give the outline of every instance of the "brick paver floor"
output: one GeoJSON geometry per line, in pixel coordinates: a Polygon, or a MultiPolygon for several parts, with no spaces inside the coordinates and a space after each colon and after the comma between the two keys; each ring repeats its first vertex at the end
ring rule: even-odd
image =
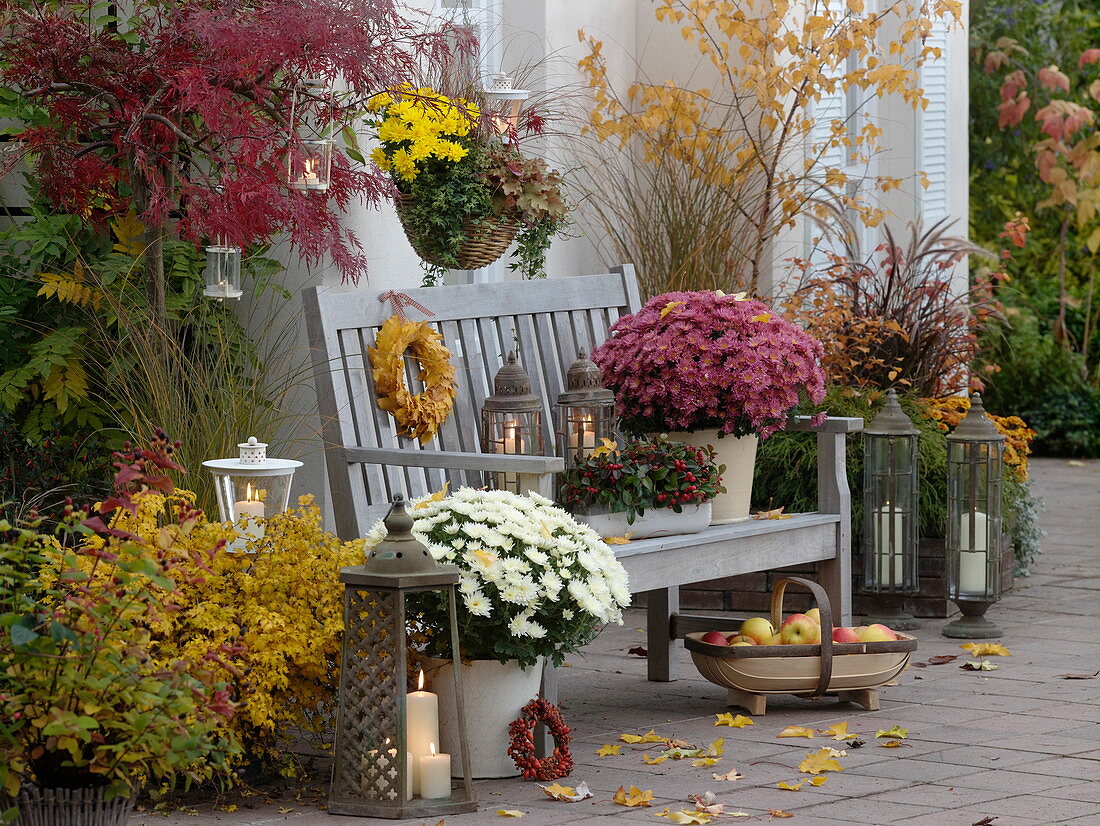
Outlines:
{"type": "MultiPolygon", "coordinates": [[[[626,653],[643,642],[642,612],[629,612],[624,626],[605,633],[561,672],[561,697],[577,739],[572,747],[577,765],[568,785],[586,780],[594,798],[573,804],[549,801],[535,784],[513,779],[477,783],[482,811],[446,818],[447,826],[508,823],[496,810],[515,809],[525,813],[521,826],[583,823],[586,826],[671,822],[653,816],[667,807],[689,808],[688,795],[712,790],[727,810],[746,812],[753,817],[721,818],[714,823],[763,822],[772,818],[768,810],[783,810],[797,826],[909,823],[910,826],[1032,826],[1033,824],[1100,824],[1100,679],[1070,680],[1058,675],[1092,673],[1100,669],[1100,461],[1034,460],[1031,474],[1047,504],[1043,554],[1014,592],[990,610],[1013,656],[991,658],[1000,667],[992,672],[969,672],[958,667],[966,658],[958,641],[948,640],[939,634],[944,620],[926,620],[915,661],[925,661],[935,654],[964,654],[954,663],[907,669],[898,686],[883,691],[882,710],[871,713],[830,701],[773,698],[754,726],[714,728],[715,715],[726,710],[723,691],[698,677],[684,651],[683,678],[673,683],[649,684],[644,678],[644,661],[626,653]],[[777,789],[776,783],[807,777],[796,770],[806,752],[826,744],[823,739],[775,739],[780,730],[792,724],[819,729],[847,720],[850,730],[867,743],[840,759],[844,771],[827,773],[827,783],[795,792],[777,789]],[[706,744],[721,735],[726,754],[712,767],[693,767],[688,759],[645,765],[641,753],[625,745],[621,756],[597,757],[599,746],[618,742],[620,732],[645,732],[706,744]],[[653,808],[625,808],[610,801],[620,784],[654,791],[653,808]],[[882,748],[873,733],[899,725],[910,730],[905,747],[882,748]],[[743,777],[733,782],[712,780],[712,772],[736,769],[743,777]]],[[[131,823],[160,825],[293,823],[296,826],[368,824],[388,821],[330,816],[316,807],[271,798],[233,812],[216,811],[210,804],[166,816],[137,813],[131,823]]]]}

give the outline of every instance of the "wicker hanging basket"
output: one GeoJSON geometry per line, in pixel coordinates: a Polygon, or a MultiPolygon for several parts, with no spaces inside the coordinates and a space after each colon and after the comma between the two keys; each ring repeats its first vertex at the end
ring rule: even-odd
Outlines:
{"type": "Polygon", "coordinates": [[[507,250],[519,228],[519,223],[511,217],[500,217],[477,224],[467,219],[463,222],[463,232],[467,240],[456,253],[457,266],[441,261],[437,253],[424,243],[422,238],[412,230],[406,216],[414,200],[409,195],[399,194],[395,200],[396,210],[407,238],[417,255],[429,264],[450,269],[476,269],[487,266],[501,257],[507,250]]]}

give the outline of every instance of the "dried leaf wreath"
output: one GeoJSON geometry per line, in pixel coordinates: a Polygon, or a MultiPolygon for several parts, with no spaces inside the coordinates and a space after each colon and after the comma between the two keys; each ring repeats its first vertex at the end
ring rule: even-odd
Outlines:
{"type": "Polygon", "coordinates": [[[422,321],[414,321],[394,315],[387,319],[377,334],[374,347],[368,348],[379,407],[395,416],[398,435],[418,439],[422,445],[430,441],[452,411],[456,395],[455,369],[450,362],[451,353],[442,342],[442,336],[422,321]],[[422,368],[417,377],[424,385],[423,392],[413,395],[405,382],[404,353],[409,350],[422,368]]]}

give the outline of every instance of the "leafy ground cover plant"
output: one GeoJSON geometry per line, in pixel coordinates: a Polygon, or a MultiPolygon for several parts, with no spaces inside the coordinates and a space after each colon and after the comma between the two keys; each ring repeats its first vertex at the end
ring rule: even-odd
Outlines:
{"type": "Polygon", "coordinates": [[[799,327],[775,313],[763,302],[717,291],[671,292],[651,298],[638,312],[622,317],[611,326],[611,336],[591,354],[601,370],[605,385],[615,392],[621,422],[626,431],[636,434],[716,428],[721,435],[743,436],[754,433],[764,439],[785,427],[788,413],[804,402],[819,404],[824,398],[824,374],[818,363],[823,351],[820,344],[799,327]]]}
{"type": "Polygon", "coordinates": [[[599,448],[562,474],[562,503],[573,513],[581,513],[593,506],[615,512],[626,512],[629,525],[649,509],[668,508],[680,514],[685,506],[705,503],[723,491],[720,475],[724,470],[715,464],[713,448],[695,446],[669,440],[663,434],[653,439],[628,442],[620,451],[616,445],[605,450],[599,448]]]}

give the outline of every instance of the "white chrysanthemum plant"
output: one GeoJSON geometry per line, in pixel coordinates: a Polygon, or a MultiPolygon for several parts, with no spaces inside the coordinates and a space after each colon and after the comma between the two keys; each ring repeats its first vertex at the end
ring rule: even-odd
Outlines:
{"type": "MultiPolygon", "coordinates": [[[[413,502],[414,536],[426,545],[436,559],[461,568],[458,619],[463,658],[517,661],[524,666],[535,664],[540,656],[560,665],[564,657],[591,641],[606,623],[622,624],[622,609],[631,602],[626,572],[597,532],[575,521],[571,515],[534,491],[528,497],[505,491],[489,491],[464,488],[439,501],[429,497],[413,502]]],[[[443,602],[432,598],[422,605],[426,627],[447,628],[443,602]]],[[[385,528],[380,520],[367,533],[368,546],[384,538],[385,528]]]]}

